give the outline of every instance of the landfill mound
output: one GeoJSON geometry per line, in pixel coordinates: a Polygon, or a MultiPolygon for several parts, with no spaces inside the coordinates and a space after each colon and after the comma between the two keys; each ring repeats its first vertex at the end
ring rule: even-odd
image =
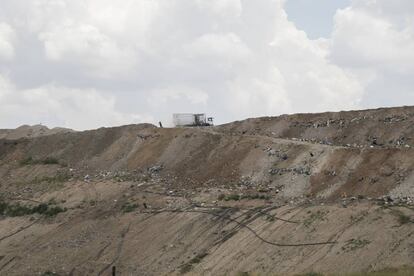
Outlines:
{"type": "Polygon", "coordinates": [[[80,132],[63,131],[59,133],[16,139],[0,139],[0,275],[110,275],[114,268],[119,275],[236,275],[240,273],[292,275],[311,272],[337,274],[403,269],[410,273],[414,257],[414,150],[413,131],[414,107],[331,113],[289,115],[251,119],[215,127],[191,128],[158,128],[149,124],[133,125],[80,132]]]}
{"type": "Polygon", "coordinates": [[[384,147],[398,147],[414,144],[413,138],[414,132],[414,107],[399,107],[397,108],[385,108],[357,111],[329,112],[325,113],[285,115],[277,117],[271,117],[255,118],[220,126],[219,129],[224,132],[236,134],[262,135],[271,137],[298,140],[313,143],[350,147],[362,148],[367,146],[384,147]]]}
{"type": "Polygon", "coordinates": [[[73,132],[73,130],[66,128],[59,128],[59,127],[51,129],[43,125],[32,125],[34,126],[27,125],[23,125],[15,129],[0,129],[0,139],[12,139],[29,138],[56,134],[58,133],[73,132]]]}

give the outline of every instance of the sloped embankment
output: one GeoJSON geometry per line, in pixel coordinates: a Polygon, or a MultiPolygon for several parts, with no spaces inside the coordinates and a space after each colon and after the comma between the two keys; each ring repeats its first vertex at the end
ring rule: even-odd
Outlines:
{"type": "Polygon", "coordinates": [[[142,210],[120,215],[115,213],[116,207],[113,203],[105,207],[101,205],[88,210],[70,211],[71,219],[60,218],[52,222],[36,224],[24,230],[29,222],[10,220],[1,221],[1,236],[17,227],[23,231],[1,242],[3,258],[1,262],[2,273],[9,275],[31,275],[51,271],[64,275],[110,275],[111,267],[115,265],[121,275],[157,275],[191,273],[197,275],[226,275],[249,271],[268,274],[276,272],[283,275],[315,271],[329,273],[338,273],[366,271],[412,264],[413,226],[407,223],[401,224],[398,212],[412,215],[412,211],[401,209],[384,209],[363,204],[345,209],[337,206],[311,206],[307,207],[287,206],[275,209],[269,208],[243,210],[227,209],[216,210],[209,208],[162,210],[142,210]]]}
{"type": "Polygon", "coordinates": [[[107,275],[115,265],[121,275],[153,275],[189,273],[212,275],[225,275],[242,271],[289,274],[314,271],[331,273],[368,271],[411,264],[414,259],[413,242],[413,188],[414,151],[411,147],[413,108],[402,108],[338,113],[312,114],[252,119],[218,127],[197,129],[162,129],[149,125],[134,125],[81,132],[68,132],[31,138],[0,140],[0,273],[10,275],[29,275],[55,272],[61,275],[107,275]]]}
{"type": "Polygon", "coordinates": [[[218,127],[219,131],[230,133],[234,135],[261,135],[278,138],[291,139],[296,139],[314,143],[319,143],[340,146],[363,148],[368,146],[381,147],[393,147],[414,146],[414,107],[410,106],[408,107],[386,108],[356,111],[332,112],[309,114],[304,114],[284,115],[276,117],[268,117],[248,119],[243,121],[232,123],[218,127]]]}
{"type": "Polygon", "coordinates": [[[397,195],[413,195],[409,185],[413,177],[414,161],[413,157],[414,150],[410,147],[368,147],[360,148],[333,146],[254,135],[233,135],[212,130],[194,129],[158,129],[148,125],[141,125],[106,129],[84,132],[59,134],[40,137],[34,139],[2,140],[0,148],[0,161],[3,165],[0,171],[3,181],[14,181],[11,171],[15,170],[20,174],[24,174],[24,170],[30,169],[26,174],[36,176],[32,167],[22,167],[21,163],[28,159],[39,160],[54,159],[66,165],[61,171],[72,169],[85,174],[95,174],[105,170],[112,171],[117,170],[143,172],[154,166],[163,167],[159,174],[175,178],[181,187],[199,187],[206,184],[210,186],[234,186],[244,182],[253,187],[276,190],[279,195],[287,197],[320,196],[327,198],[337,198],[341,196],[362,196],[376,197],[390,193],[397,195]]]}

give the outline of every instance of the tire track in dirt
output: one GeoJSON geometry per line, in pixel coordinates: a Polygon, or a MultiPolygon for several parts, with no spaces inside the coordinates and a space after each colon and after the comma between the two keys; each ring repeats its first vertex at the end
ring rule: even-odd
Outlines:
{"type": "Polygon", "coordinates": [[[0,242],[17,234],[29,228],[35,224],[39,221],[41,220],[39,219],[38,219],[33,222],[27,225],[22,227],[16,231],[9,234],[0,238],[0,242]]]}
{"type": "Polygon", "coordinates": [[[380,253],[375,261],[371,265],[372,268],[375,269],[375,267],[383,262],[383,260],[389,257],[394,253],[404,240],[408,240],[414,233],[414,231],[410,231],[409,233],[401,238],[392,246],[388,252],[384,251],[380,253]]]}
{"type": "Polygon", "coordinates": [[[238,221],[229,217],[218,214],[211,212],[199,210],[165,210],[160,212],[167,212],[171,213],[182,212],[197,213],[201,213],[210,215],[222,218],[229,221],[233,222],[237,224],[242,228],[245,228],[251,232],[256,238],[265,243],[270,245],[282,247],[293,247],[310,246],[314,246],[330,244],[337,243],[334,241],[315,242],[309,243],[291,243],[293,244],[286,243],[272,242],[267,240],[262,237],[253,229],[245,223],[241,222],[238,221]]]}
{"type": "Polygon", "coordinates": [[[14,257],[13,257],[8,261],[0,267],[0,271],[1,271],[5,268],[17,258],[15,255],[14,257]]]}
{"type": "MultiPolygon", "coordinates": [[[[339,242],[340,243],[339,238],[349,229],[350,229],[358,223],[361,221],[357,220],[353,222],[344,226],[343,229],[342,229],[336,233],[332,234],[329,238],[329,239],[333,239],[339,242]]],[[[325,257],[329,255],[333,249],[335,245],[336,244],[331,244],[325,254],[310,264],[308,267],[309,268],[313,267],[316,263],[321,262],[325,257]]],[[[302,257],[305,258],[309,258],[318,253],[319,251],[317,250],[315,251],[309,255],[302,257]]],[[[370,207],[369,207],[367,212],[369,213],[374,207],[372,206],[370,207]]],[[[322,250],[323,248],[319,249],[322,250]]]]}
{"type": "Polygon", "coordinates": [[[125,237],[128,233],[130,229],[131,223],[129,223],[127,227],[121,232],[120,241],[118,244],[116,253],[115,254],[114,259],[101,270],[99,271],[97,275],[100,276],[114,264],[117,262],[122,252],[123,246],[125,241],[125,237]]]}

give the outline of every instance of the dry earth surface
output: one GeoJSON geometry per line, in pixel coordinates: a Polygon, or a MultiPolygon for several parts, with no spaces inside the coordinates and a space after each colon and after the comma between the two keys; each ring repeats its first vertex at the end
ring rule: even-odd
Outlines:
{"type": "Polygon", "coordinates": [[[23,125],[15,129],[0,129],[0,139],[11,139],[28,138],[56,134],[58,133],[73,132],[73,130],[65,128],[57,128],[49,129],[48,127],[41,125],[35,125],[31,126],[27,125],[23,125]]]}
{"type": "Polygon", "coordinates": [[[147,124],[75,132],[65,129],[50,130],[40,126],[25,126],[15,130],[0,130],[0,275],[110,275],[114,265],[118,275],[290,275],[318,273],[329,275],[339,275],[383,271],[374,275],[414,275],[410,267],[414,262],[414,107],[316,114],[302,114],[250,119],[216,127],[198,128],[160,128],[147,124]]]}

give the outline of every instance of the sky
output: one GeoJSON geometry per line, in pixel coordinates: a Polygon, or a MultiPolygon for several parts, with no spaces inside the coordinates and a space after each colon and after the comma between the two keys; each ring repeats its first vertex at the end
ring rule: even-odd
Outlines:
{"type": "Polygon", "coordinates": [[[284,7],[288,17],[288,20],[293,22],[297,28],[306,32],[309,39],[317,39],[321,37],[329,38],[334,26],[334,16],[337,10],[346,8],[351,4],[351,0],[290,0],[285,3],[284,7]]]}
{"type": "Polygon", "coordinates": [[[0,0],[0,128],[14,128],[24,124],[42,124],[52,127],[65,127],[81,130],[145,122],[157,124],[161,120],[165,126],[171,126],[173,113],[207,113],[219,124],[251,117],[272,116],[289,113],[335,111],[406,105],[414,105],[414,0],[153,0],[0,0]]]}

